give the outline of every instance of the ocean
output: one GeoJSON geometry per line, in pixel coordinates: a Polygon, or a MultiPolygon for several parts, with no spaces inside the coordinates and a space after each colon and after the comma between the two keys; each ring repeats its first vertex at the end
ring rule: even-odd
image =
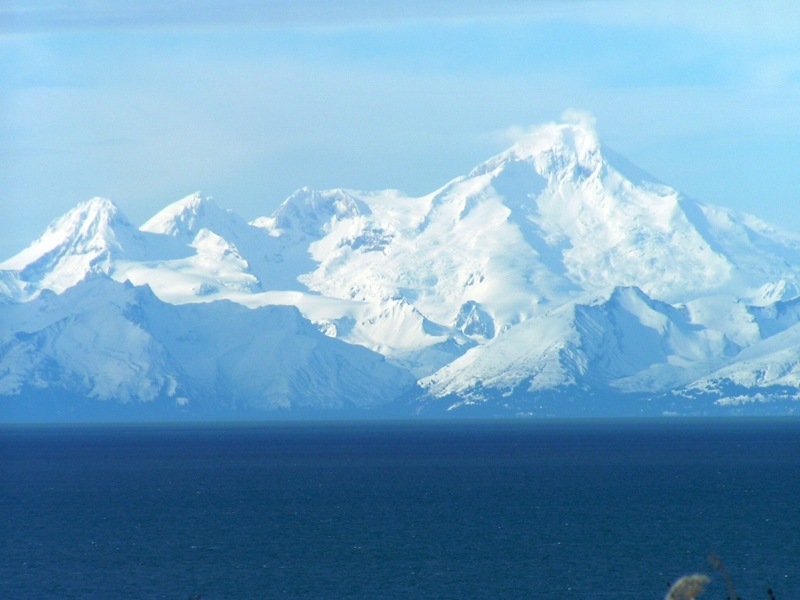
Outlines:
{"type": "Polygon", "coordinates": [[[740,598],[788,600],[800,599],[800,420],[759,419],[662,419],[605,421],[433,421],[156,425],[0,426],[0,599],[459,599],[661,599],[676,577],[700,571],[712,577],[703,599],[727,598],[724,576],[709,564],[709,554],[720,556],[740,598]]]}

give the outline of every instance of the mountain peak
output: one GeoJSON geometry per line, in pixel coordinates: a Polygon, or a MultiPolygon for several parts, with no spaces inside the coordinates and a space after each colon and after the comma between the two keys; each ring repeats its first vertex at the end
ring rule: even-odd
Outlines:
{"type": "Polygon", "coordinates": [[[509,150],[519,159],[532,158],[537,158],[545,154],[555,154],[572,156],[579,162],[583,164],[594,161],[596,157],[600,152],[601,144],[594,125],[594,118],[587,116],[580,118],[571,118],[559,123],[553,122],[546,124],[524,133],[509,150]]]}
{"type": "Polygon", "coordinates": [[[319,191],[305,187],[296,191],[280,205],[274,214],[274,226],[279,229],[300,231],[309,236],[316,236],[331,221],[344,219],[360,215],[369,215],[371,212],[369,206],[347,190],[341,189],[335,189],[319,191]]]}
{"type": "Polygon", "coordinates": [[[60,292],[81,280],[92,270],[102,269],[109,264],[113,255],[122,255],[126,244],[135,234],[135,229],[116,204],[106,198],[94,197],[79,204],[49,225],[43,234],[27,248],[15,256],[0,264],[0,269],[19,271],[24,282],[39,282],[40,286],[60,292]]]}
{"type": "Polygon", "coordinates": [[[573,111],[565,113],[562,122],[551,122],[529,129],[514,128],[509,132],[516,140],[510,148],[476,167],[470,175],[475,176],[493,172],[504,165],[515,162],[530,162],[542,177],[586,176],[599,170],[604,163],[601,144],[594,123],[594,117],[586,113],[573,111]]]}
{"type": "Polygon", "coordinates": [[[157,213],[141,226],[140,230],[144,232],[160,234],[183,238],[192,239],[200,229],[206,228],[221,234],[221,231],[215,231],[214,222],[220,221],[225,222],[229,221],[232,213],[219,207],[210,196],[203,196],[199,190],[169,205],[157,213]]]}
{"type": "Polygon", "coordinates": [[[211,205],[216,206],[216,205],[211,196],[204,196],[201,191],[196,191],[173,203],[168,206],[175,209],[179,209],[197,212],[204,210],[205,207],[211,205]]]}
{"type": "Polygon", "coordinates": [[[132,225],[112,200],[100,197],[95,197],[80,203],[50,224],[42,235],[27,248],[15,256],[0,264],[1,269],[21,270],[45,255],[59,254],[58,248],[68,248],[75,252],[86,254],[109,250],[119,246],[115,231],[116,227],[128,228],[132,225]]]}
{"type": "Polygon", "coordinates": [[[78,203],[74,209],[70,212],[84,211],[88,213],[102,215],[112,215],[119,214],[119,208],[113,201],[107,198],[99,196],[95,196],[87,200],[78,203]]]}
{"type": "Polygon", "coordinates": [[[52,224],[48,229],[67,230],[87,237],[99,228],[105,228],[117,225],[130,226],[130,223],[115,203],[107,198],[97,196],[88,200],[81,202],[52,224]]]}

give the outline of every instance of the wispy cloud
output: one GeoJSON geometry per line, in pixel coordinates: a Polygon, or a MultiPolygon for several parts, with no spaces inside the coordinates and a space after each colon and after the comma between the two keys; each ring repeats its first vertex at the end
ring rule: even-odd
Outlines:
{"type": "Polygon", "coordinates": [[[371,0],[346,0],[334,3],[326,0],[230,0],[223,2],[216,0],[175,0],[168,2],[153,0],[122,0],[118,2],[87,1],[67,3],[56,0],[44,0],[32,3],[24,0],[8,0],[0,10],[0,20],[6,31],[51,31],[93,28],[214,26],[285,27],[336,27],[369,26],[431,21],[461,22],[478,19],[504,18],[551,17],[563,14],[564,5],[593,4],[589,2],[545,1],[534,3],[523,0],[498,0],[490,4],[473,0],[440,0],[436,2],[413,0],[401,3],[375,2],[371,0]]]}
{"type": "Polygon", "coordinates": [[[0,27],[6,31],[46,31],[93,28],[140,27],[223,26],[229,25],[263,27],[309,26],[313,27],[366,26],[432,21],[437,22],[464,22],[496,19],[565,20],[623,27],[680,27],[725,37],[735,36],[760,42],[766,39],[794,39],[800,17],[800,5],[790,0],[767,0],[758,3],[732,2],[721,5],[717,2],[698,0],[674,0],[670,2],[631,0],[500,0],[490,3],[480,0],[411,0],[401,3],[375,2],[371,0],[346,0],[334,3],[324,0],[230,0],[223,2],[216,0],[121,0],[117,2],[86,0],[66,3],[59,0],[7,0],[0,9],[0,27]]]}

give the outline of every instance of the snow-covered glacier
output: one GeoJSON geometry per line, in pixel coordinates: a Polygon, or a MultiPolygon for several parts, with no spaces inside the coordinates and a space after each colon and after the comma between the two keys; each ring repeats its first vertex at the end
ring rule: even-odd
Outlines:
{"type": "Polygon", "coordinates": [[[800,308],[800,236],[747,215],[699,202],[645,173],[603,145],[591,124],[580,120],[541,125],[511,147],[427,195],[413,198],[399,191],[297,190],[270,215],[248,222],[198,192],[171,204],[136,228],[111,200],[91,198],[54,222],[30,246],[0,264],[0,405],[5,416],[41,397],[81,399],[75,406],[159,406],[168,414],[271,414],[353,408],[397,414],[631,414],[746,412],[794,412],[800,405],[800,308]]]}

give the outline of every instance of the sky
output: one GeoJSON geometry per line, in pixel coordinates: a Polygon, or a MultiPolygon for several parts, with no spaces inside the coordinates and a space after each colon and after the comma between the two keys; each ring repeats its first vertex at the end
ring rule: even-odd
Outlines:
{"type": "Polygon", "coordinates": [[[265,0],[192,1],[6,0],[0,8],[0,260],[14,255],[41,234],[48,223],[82,201],[98,195],[112,199],[137,226],[171,202],[199,190],[247,219],[268,215],[297,188],[400,189],[415,196],[428,193],[512,144],[512,132],[555,120],[570,109],[593,113],[602,142],[661,180],[700,201],[744,211],[800,232],[800,4],[792,1],[737,2],[612,0],[486,1],[265,0]]]}

